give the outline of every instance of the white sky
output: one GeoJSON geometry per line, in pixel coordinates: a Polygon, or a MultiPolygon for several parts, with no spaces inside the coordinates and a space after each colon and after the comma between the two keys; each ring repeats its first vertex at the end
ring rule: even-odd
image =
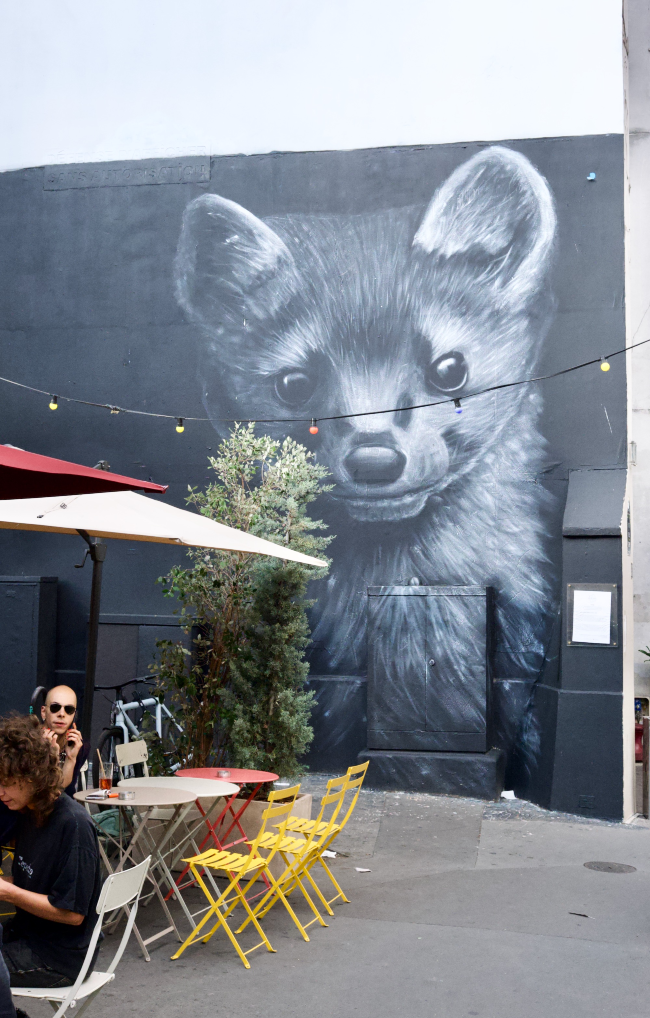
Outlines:
{"type": "Polygon", "coordinates": [[[53,163],[180,155],[347,148],[623,132],[621,0],[288,0],[14,0],[0,0],[0,170],[53,163]]]}

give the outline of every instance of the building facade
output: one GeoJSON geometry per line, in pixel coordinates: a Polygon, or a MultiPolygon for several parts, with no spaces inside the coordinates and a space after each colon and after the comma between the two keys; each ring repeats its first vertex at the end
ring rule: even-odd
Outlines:
{"type": "MultiPolygon", "coordinates": [[[[5,137],[0,188],[3,376],[52,393],[189,418],[182,436],[167,422],[62,403],[54,414],[45,397],[3,385],[4,442],[171,484],[169,497],[180,506],[188,486],[205,483],[208,459],[234,419],[284,420],[264,430],[302,441],[328,466],[334,487],[317,508],[334,533],[332,575],[314,586],[310,685],[318,692],[311,766],[337,771],[370,750],[375,784],[490,796],[505,785],[546,807],[621,820],[634,814],[634,697],[650,695],[650,673],[641,659],[650,583],[644,527],[648,348],[616,353],[647,336],[646,109],[644,78],[648,31],[641,5],[600,2],[545,5],[543,12],[511,3],[450,11],[440,4],[330,4],[323,10],[299,10],[288,1],[270,10],[256,0],[234,13],[224,4],[197,3],[191,24],[166,3],[152,28],[146,4],[124,7],[59,19],[44,3],[27,4],[49,30],[36,35],[21,12],[11,14],[19,46],[8,62],[20,86],[5,137]],[[589,639],[604,604],[610,613],[605,636],[589,639]]],[[[157,639],[175,626],[154,579],[179,559],[174,550],[114,543],[105,566],[100,676],[144,674],[157,639]]],[[[78,686],[82,679],[88,577],[75,570],[70,538],[43,535],[0,535],[5,574],[58,576],[56,676],[78,686]]]]}

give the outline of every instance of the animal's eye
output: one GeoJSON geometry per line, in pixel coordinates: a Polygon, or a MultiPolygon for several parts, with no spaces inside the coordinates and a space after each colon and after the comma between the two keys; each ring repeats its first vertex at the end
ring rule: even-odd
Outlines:
{"type": "Polygon", "coordinates": [[[307,401],[313,393],[316,385],[316,378],[299,369],[290,369],[277,374],[275,382],[275,391],[280,400],[287,405],[293,407],[298,407],[307,401]]]}
{"type": "Polygon", "coordinates": [[[451,351],[436,359],[427,369],[427,382],[440,391],[446,393],[453,393],[463,388],[468,378],[468,366],[463,354],[457,351],[451,351]]]}

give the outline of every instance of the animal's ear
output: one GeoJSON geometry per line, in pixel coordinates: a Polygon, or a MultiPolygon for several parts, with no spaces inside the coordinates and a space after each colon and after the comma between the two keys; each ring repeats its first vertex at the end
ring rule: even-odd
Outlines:
{"type": "Polygon", "coordinates": [[[297,286],[297,275],[293,257],[280,237],[261,221],[241,206],[220,196],[206,194],[192,201],[185,210],[176,259],[176,283],[178,300],[192,318],[210,330],[227,323],[241,325],[245,318],[268,318],[287,302],[297,286]]]}
{"type": "Polygon", "coordinates": [[[512,305],[524,306],[533,294],[546,270],[555,232],[556,220],[552,197],[546,181],[525,156],[510,149],[494,146],[482,151],[455,170],[434,196],[413,241],[415,252],[458,263],[461,259],[474,284],[489,288],[492,297],[512,305]]]}

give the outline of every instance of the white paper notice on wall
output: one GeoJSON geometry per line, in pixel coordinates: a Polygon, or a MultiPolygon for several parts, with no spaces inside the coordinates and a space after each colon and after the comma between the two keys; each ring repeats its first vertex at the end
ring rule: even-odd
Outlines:
{"type": "Polygon", "coordinates": [[[575,590],[573,596],[573,620],[572,643],[611,644],[611,615],[612,595],[611,591],[591,590],[575,590]]]}

